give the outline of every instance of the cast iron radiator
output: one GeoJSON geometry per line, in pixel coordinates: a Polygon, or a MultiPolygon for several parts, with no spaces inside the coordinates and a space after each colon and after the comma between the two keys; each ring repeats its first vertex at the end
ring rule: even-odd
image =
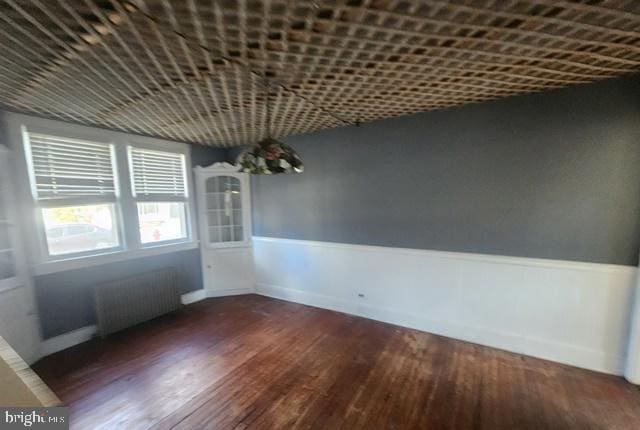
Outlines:
{"type": "Polygon", "coordinates": [[[98,333],[103,336],[151,319],[182,307],[178,287],[178,274],[175,268],[170,267],[99,285],[95,289],[95,304],[98,326],[98,333]]]}

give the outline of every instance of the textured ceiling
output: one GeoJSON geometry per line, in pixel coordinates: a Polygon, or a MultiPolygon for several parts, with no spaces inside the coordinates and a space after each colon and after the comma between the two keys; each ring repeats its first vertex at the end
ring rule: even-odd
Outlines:
{"type": "Polygon", "coordinates": [[[374,0],[315,1],[139,0],[0,0],[0,104],[12,109],[70,121],[197,143],[230,146],[254,142],[265,136],[266,124],[264,74],[270,76],[271,127],[276,137],[441,108],[592,81],[640,71],[640,0],[603,0],[575,1],[537,0],[440,0],[418,1],[374,0]]]}

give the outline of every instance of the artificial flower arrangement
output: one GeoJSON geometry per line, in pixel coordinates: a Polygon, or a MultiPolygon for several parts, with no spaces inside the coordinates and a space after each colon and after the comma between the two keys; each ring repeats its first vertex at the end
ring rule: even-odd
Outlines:
{"type": "Polygon", "coordinates": [[[240,172],[255,174],[301,173],[304,169],[302,161],[298,155],[291,147],[272,138],[266,138],[251,147],[240,155],[237,162],[240,167],[240,172]]]}

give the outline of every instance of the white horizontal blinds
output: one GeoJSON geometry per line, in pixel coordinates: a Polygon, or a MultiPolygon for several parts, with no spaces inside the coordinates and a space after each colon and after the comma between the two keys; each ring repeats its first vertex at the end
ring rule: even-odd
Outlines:
{"type": "Polygon", "coordinates": [[[38,199],[44,199],[97,196],[102,197],[115,197],[116,191],[114,177],[112,145],[107,143],[100,143],[35,133],[28,133],[31,160],[33,169],[32,178],[38,199]]]}
{"type": "Polygon", "coordinates": [[[135,196],[154,196],[185,197],[187,195],[185,182],[185,158],[183,154],[167,152],[156,151],[130,147],[130,161],[132,172],[133,188],[135,196]]]}

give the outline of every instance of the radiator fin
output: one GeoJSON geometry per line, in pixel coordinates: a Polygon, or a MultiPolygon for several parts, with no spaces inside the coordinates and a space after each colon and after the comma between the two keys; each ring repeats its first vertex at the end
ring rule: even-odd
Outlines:
{"type": "Polygon", "coordinates": [[[178,288],[178,277],[176,268],[163,268],[163,269],[99,285],[95,289],[95,303],[99,334],[103,336],[151,319],[161,315],[175,310],[181,307],[180,295],[178,288]]]}

